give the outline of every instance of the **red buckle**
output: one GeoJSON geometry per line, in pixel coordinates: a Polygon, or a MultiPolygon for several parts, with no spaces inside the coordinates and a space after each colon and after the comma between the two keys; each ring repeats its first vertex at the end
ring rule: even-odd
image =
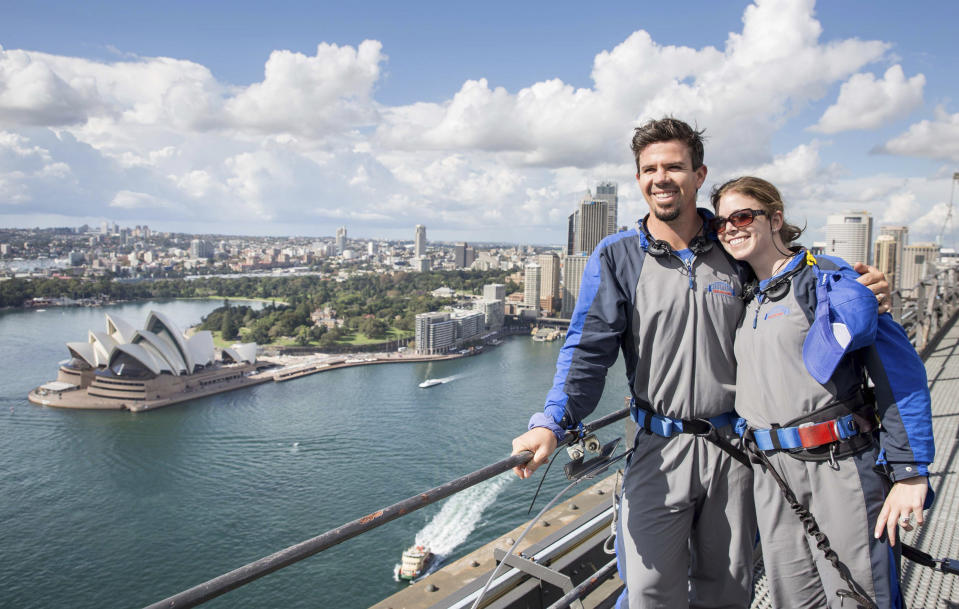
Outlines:
{"type": "Polygon", "coordinates": [[[798,433],[801,443],[804,448],[812,448],[840,441],[837,425],[834,420],[815,424],[809,423],[798,426],[798,433]]]}

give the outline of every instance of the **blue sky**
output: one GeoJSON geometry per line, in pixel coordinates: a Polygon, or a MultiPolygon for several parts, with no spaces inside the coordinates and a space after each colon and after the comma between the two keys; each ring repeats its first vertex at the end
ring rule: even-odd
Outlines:
{"type": "Polygon", "coordinates": [[[218,3],[4,2],[0,33],[0,226],[76,225],[107,220],[189,232],[330,235],[342,224],[355,236],[411,238],[414,224],[426,224],[431,239],[561,243],[567,217],[586,188],[605,178],[620,182],[620,224],[629,224],[647,210],[633,179],[628,143],[631,128],[648,118],[673,114],[707,129],[708,185],[735,175],[752,172],[772,180],[785,192],[788,213],[816,239],[828,213],[867,208],[882,223],[909,224],[913,241],[935,239],[945,217],[953,171],[959,168],[959,99],[955,76],[958,48],[950,31],[959,20],[957,4],[848,1],[764,0],[749,2],[685,2],[681,12],[660,2],[552,3],[538,2],[434,3],[218,3]]]}

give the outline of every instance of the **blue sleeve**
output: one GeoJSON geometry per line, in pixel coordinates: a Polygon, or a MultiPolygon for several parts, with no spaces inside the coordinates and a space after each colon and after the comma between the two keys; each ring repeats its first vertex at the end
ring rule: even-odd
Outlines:
{"type": "Polygon", "coordinates": [[[879,435],[882,454],[891,471],[892,481],[928,474],[927,466],[933,461],[935,451],[932,426],[931,402],[924,365],[901,326],[895,322],[889,314],[879,315],[875,347],[869,350],[866,362],[868,372],[875,386],[877,409],[881,424],[879,435]]]}
{"type": "Polygon", "coordinates": [[[573,429],[594,410],[603,392],[607,370],[616,361],[622,338],[628,324],[627,299],[613,272],[604,241],[590,256],[583,274],[580,291],[565,342],[559,354],[553,385],[547,396],[544,412],[534,415],[530,422],[530,427],[548,427],[562,439],[563,430],[573,429]]]}
{"type": "MultiPolygon", "coordinates": [[[[928,475],[928,466],[933,460],[935,451],[932,428],[931,401],[924,364],[901,326],[888,313],[879,315],[875,342],[873,348],[867,349],[866,368],[875,387],[877,412],[881,423],[879,434],[882,460],[888,465],[893,482],[911,477],[928,475]]],[[[829,256],[822,256],[837,264],[843,276],[858,280],[859,274],[841,259],[829,256]]]]}

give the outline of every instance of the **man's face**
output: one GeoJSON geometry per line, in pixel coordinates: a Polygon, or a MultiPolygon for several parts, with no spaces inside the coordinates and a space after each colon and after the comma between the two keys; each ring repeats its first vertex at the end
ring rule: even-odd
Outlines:
{"type": "Polygon", "coordinates": [[[695,212],[698,189],[702,186],[707,172],[705,164],[694,170],[689,149],[684,143],[674,140],[654,143],[646,147],[640,154],[638,179],[641,190],[654,216],[660,221],[669,222],[677,219],[684,213],[695,212]]]}

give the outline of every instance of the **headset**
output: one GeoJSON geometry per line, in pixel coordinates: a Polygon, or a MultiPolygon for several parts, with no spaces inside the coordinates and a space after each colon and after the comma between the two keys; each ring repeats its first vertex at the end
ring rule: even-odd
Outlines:
{"type": "MultiPolygon", "coordinates": [[[[637,222],[641,237],[640,244],[646,252],[655,257],[670,256],[674,251],[667,241],[656,239],[651,235],[646,227],[646,222],[649,216],[649,213],[643,218],[637,222]]],[[[694,255],[701,255],[711,250],[714,244],[712,240],[705,235],[705,224],[703,231],[692,239],[689,244],[689,248],[694,255]]]]}

